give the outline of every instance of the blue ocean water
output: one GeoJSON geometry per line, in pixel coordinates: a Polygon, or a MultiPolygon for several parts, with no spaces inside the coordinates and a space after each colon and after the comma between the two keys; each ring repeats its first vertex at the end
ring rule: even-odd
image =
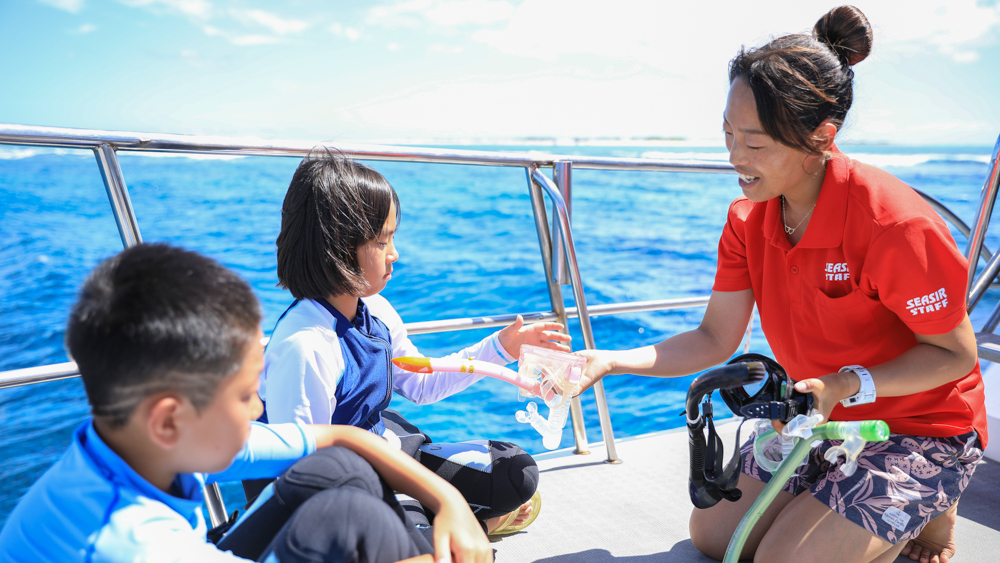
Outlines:
{"type": "MultiPolygon", "coordinates": [[[[385,294],[407,322],[550,309],[524,171],[516,168],[373,162],[399,192],[403,215],[396,241],[401,256],[385,294]]],[[[86,273],[101,259],[121,250],[121,243],[94,158],[90,152],[0,148],[0,371],[67,361],[62,343],[67,312],[86,273]]],[[[713,175],[573,170],[573,231],[589,305],[709,295],[715,269],[716,247],[729,202],[741,193],[733,175],[713,175]]],[[[276,286],[274,244],[280,223],[279,206],[298,160],[277,158],[200,159],[123,154],[120,159],[144,240],[176,243],[206,253],[241,273],[254,287],[264,306],[266,334],[292,298],[276,286]]],[[[73,379],[0,391],[0,500],[0,523],[30,484],[57,458],[89,411],[80,381],[73,379]]],[[[972,221],[992,147],[845,146],[841,149],[859,160],[881,167],[941,200],[967,222],[972,221]]],[[[515,441],[533,453],[544,451],[535,430],[515,422],[516,388],[490,378],[432,406],[418,407],[397,397],[392,404],[439,441],[487,438],[515,441]]],[[[679,416],[690,378],[658,379],[622,376],[605,379],[615,436],[624,437],[681,426],[679,416]]],[[[698,325],[703,309],[598,317],[592,321],[599,348],[625,348],[647,344],[698,325]]],[[[723,148],[561,147],[502,147],[475,149],[632,157],[637,156],[726,160],[723,148]]],[[[449,353],[490,333],[481,330],[413,337],[422,352],[431,356],[449,353]]],[[[583,396],[589,441],[602,439],[592,394],[583,396]]],[[[758,326],[749,345],[752,352],[769,352],[758,326]]],[[[575,349],[583,346],[577,323],[571,321],[575,349]]],[[[241,504],[236,489],[225,489],[230,506],[241,504]]],[[[565,431],[562,447],[572,446],[571,431],[565,431]]],[[[995,250],[1000,240],[992,236],[986,243],[995,250]]],[[[961,249],[966,238],[954,231],[961,249]]]]}

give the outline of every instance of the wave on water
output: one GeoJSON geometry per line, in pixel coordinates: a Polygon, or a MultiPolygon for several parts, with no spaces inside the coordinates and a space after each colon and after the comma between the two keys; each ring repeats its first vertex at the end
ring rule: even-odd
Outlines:
{"type": "MultiPolygon", "coordinates": [[[[845,151],[853,159],[880,168],[900,168],[915,167],[926,164],[959,164],[974,163],[989,164],[991,156],[987,154],[963,154],[929,153],[910,154],[900,153],[856,153],[845,151]]],[[[640,155],[644,158],[670,160],[686,160],[716,162],[728,162],[728,152],[684,152],[646,151],[640,155]]]]}
{"type": "MultiPolygon", "coordinates": [[[[22,160],[44,155],[83,155],[86,149],[75,149],[40,147],[6,147],[0,146],[0,160],[22,160]]],[[[193,160],[232,160],[246,158],[242,155],[208,154],[185,154],[179,153],[157,152],[127,151],[131,155],[154,158],[185,158],[193,160]]]]}
{"type": "Polygon", "coordinates": [[[850,158],[877,167],[913,167],[925,164],[938,163],[944,164],[955,163],[976,163],[989,164],[991,156],[987,155],[967,154],[946,154],[938,153],[916,154],[885,154],[863,153],[849,153],[850,158]]]}
{"type": "Polygon", "coordinates": [[[643,158],[678,161],[676,160],[688,160],[717,162],[728,162],[729,152],[678,152],[656,151],[646,151],[639,155],[643,158]]]}

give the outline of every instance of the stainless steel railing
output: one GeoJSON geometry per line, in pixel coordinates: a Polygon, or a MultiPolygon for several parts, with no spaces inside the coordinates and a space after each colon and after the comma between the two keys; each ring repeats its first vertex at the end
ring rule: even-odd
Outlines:
{"type": "MultiPolygon", "coordinates": [[[[509,325],[516,319],[517,314],[504,314],[498,315],[405,323],[407,334],[414,335],[502,327],[509,325]]],[[[71,378],[78,377],[79,372],[75,362],[66,362],[57,364],[5,371],[0,373],[0,389],[71,378]]],[[[590,307],[588,312],[591,317],[653,311],[660,311],[707,306],[708,297],[691,298],[598,305],[590,307]]],[[[554,311],[520,313],[526,323],[546,321],[556,321],[561,319],[554,311]]],[[[565,308],[566,318],[578,318],[579,313],[576,307],[565,308]]]]}
{"type": "MultiPolygon", "coordinates": [[[[969,314],[973,311],[994,281],[1000,271],[1000,251],[990,256],[985,250],[984,242],[1000,186],[1000,137],[998,137],[992,155],[990,164],[981,193],[980,202],[971,228],[965,255],[969,260],[969,273],[967,290],[969,314]],[[982,272],[977,276],[977,268],[980,256],[988,260],[982,272]]],[[[998,302],[980,330],[976,334],[978,354],[981,359],[1000,363],[1000,335],[993,334],[1000,322],[1000,302],[998,302]]]]}
{"type": "MultiPolygon", "coordinates": [[[[523,167],[526,172],[552,311],[527,315],[531,320],[554,318],[566,325],[569,318],[579,318],[586,348],[597,348],[590,323],[590,315],[704,306],[708,298],[610,305],[589,310],[577,261],[570,220],[568,199],[571,193],[571,171],[573,167],[588,169],[709,173],[735,173],[731,165],[720,163],[699,163],[650,159],[543,155],[532,153],[504,153],[450,149],[399,147],[349,143],[328,147],[351,158],[365,160],[523,167]],[[566,309],[560,286],[568,283],[572,288],[576,308],[566,309]],[[553,228],[550,232],[543,192],[548,195],[553,207],[553,228]],[[551,166],[555,177],[551,180],[539,170],[551,166]]],[[[264,140],[251,138],[134,133],[0,124],[0,144],[89,149],[94,151],[123,244],[127,247],[140,243],[142,238],[117,156],[118,151],[163,152],[230,155],[303,157],[322,142],[264,140]]],[[[0,372],[0,388],[58,380],[78,375],[75,363],[69,363],[0,372]]],[[[508,324],[513,315],[410,324],[407,329],[415,334],[508,324]]],[[[603,383],[593,386],[608,463],[619,463],[603,383]]],[[[589,453],[580,400],[577,396],[571,409],[577,454],[589,453]]],[[[227,516],[217,485],[206,489],[207,505],[213,526],[225,522],[227,516]]]]}

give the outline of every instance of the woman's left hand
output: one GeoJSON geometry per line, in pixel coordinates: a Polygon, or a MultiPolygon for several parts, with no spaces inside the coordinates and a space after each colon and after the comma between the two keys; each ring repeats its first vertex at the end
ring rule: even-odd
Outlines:
{"type": "MultiPolygon", "coordinates": [[[[857,375],[851,372],[829,374],[818,378],[808,379],[797,382],[794,387],[796,391],[803,393],[812,393],[814,400],[814,409],[823,416],[823,422],[827,422],[833,409],[844,399],[857,393],[860,389],[860,381],[857,375]],[[855,386],[851,390],[852,381],[855,386]]],[[[784,425],[774,420],[772,424],[779,433],[784,425]]]]}
{"type": "Polygon", "coordinates": [[[519,357],[521,346],[527,344],[566,352],[570,352],[571,348],[566,344],[572,340],[570,335],[559,332],[563,328],[563,324],[552,322],[542,322],[530,324],[525,326],[522,316],[518,315],[515,322],[501,330],[498,337],[501,344],[508,353],[515,358],[519,357]]]}

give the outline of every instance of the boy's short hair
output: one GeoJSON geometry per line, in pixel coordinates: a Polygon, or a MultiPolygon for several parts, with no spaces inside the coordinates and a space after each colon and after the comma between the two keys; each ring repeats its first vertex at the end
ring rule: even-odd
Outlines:
{"type": "Polygon", "coordinates": [[[324,148],[313,150],[299,165],[292,179],[282,206],[281,230],[277,240],[277,273],[280,286],[289,290],[296,299],[323,299],[330,295],[361,295],[367,288],[357,257],[357,247],[378,237],[394,203],[397,223],[401,215],[398,196],[386,179],[374,169],[331,152],[324,148]]]}
{"type": "Polygon", "coordinates": [[[165,244],[139,244],[103,261],[89,275],[70,314],[66,336],[66,349],[79,368],[94,416],[104,419],[112,428],[123,426],[143,399],[161,391],[175,391],[188,399],[199,411],[211,402],[221,381],[240,369],[249,343],[257,338],[261,319],[260,305],[250,286],[236,274],[212,259],[191,251],[165,244]]]}

